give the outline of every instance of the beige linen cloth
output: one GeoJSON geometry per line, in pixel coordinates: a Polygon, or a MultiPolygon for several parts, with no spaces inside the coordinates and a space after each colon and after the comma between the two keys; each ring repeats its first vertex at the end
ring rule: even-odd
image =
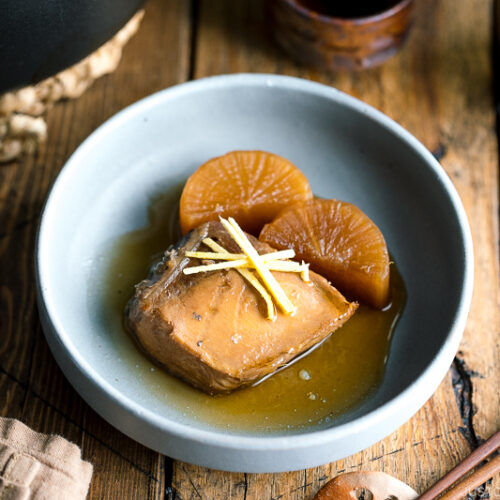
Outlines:
{"type": "Polygon", "coordinates": [[[86,498],[92,474],[92,465],[82,460],[79,447],[63,438],[56,435],[44,435],[34,431],[19,421],[14,419],[0,417],[0,500],[82,500],[86,498]]]}

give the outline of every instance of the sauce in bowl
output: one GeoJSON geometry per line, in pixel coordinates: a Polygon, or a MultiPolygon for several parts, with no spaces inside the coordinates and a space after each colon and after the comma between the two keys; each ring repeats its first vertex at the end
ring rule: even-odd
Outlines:
{"type": "Polygon", "coordinates": [[[173,377],[149,360],[123,328],[123,314],[126,303],[133,294],[134,285],[147,276],[149,267],[157,261],[168,247],[180,238],[178,208],[181,186],[151,202],[148,226],[124,235],[115,241],[109,254],[108,272],[105,278],[105,307],[110,323],[110,334],[118,348],[120,357],[156,396],[174,406],[187,417],[224,430],[262,433],[273,432],[299,431],[304,428],[329,426],[342,414],[357,407],[375,392],[383,378],[391,340],[395,326],[404,306],[406,294],[402,279],[394,263],[391,270],[391,304],[381,311],[362,304],[352,318],[321,345],[307,356],[255,386],[241,389],[226,395],[210,396],[173,377]]]}

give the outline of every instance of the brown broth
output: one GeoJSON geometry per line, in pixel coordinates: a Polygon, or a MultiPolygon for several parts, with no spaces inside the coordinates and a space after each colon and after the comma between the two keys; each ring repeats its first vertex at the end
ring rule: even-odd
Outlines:
{"type": "Polygon", "coordinates": [[[180,230],[178,224],[178,204],[181,186],[151,203],[148,226],[124,235],[114,243],[110,256],[109,273],[106,277],[105,308],[111,316],[111,333],[122,360],[128,363],[155,395],[173,405],[187,417],[217,427],[235,431],[276,432],[314,426],[324,426],[345,412],[358,406],[372,394],[382,381],[393,330],[405,303],[404,284],[396,268],[393,264],[391,282],[392,304],[382,312],[363,305],[347,323],[311,354],[256,386],[236,391],[228,395],[209,396],[180,381],[152,363],[138,348],[122,326],[124,307],[133,293],[134,285],[146,277],[149,268],[169,245],[180,238],[180,230]],[[310,379],[304,381],[305,372],[310,379]]]}

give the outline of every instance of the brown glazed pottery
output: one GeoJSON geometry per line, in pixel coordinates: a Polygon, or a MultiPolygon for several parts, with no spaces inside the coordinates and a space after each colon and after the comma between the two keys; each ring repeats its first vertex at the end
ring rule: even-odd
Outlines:
{"type": "Polygon", "coordinates": [[[388,1],[374,0],[366,8],[367,2],[359,1],[360,7],[357,13],[354,0],[347,3],[352,7],[347,9],[343,0],[272,0],[269,5],[273,22],[274,36],[281,47],[298,61],[309,66],[331,69],[344,68],[358,70],[368,68],[382,63],[396,52],[407,36],[411,22],[411,13],[413,0],[388,1]],[[380,11],[375,9],[378,4],[380,11]]]}

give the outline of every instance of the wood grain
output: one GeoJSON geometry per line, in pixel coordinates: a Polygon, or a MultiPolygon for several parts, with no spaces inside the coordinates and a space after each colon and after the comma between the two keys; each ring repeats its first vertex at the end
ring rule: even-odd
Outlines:
{"type": "MultiPolygon", "coordinates": [[[[458,10],[454,1],[418,1],[414,28],[408,43],[398,55],[381,67],[361,73],[326,74],[298,66],[276,49],[266,33],[266,17],[262,2],[228,2],[200,2],[193,74],[197,77],[232,72],[272,72],[299,76],[331,85],[365,101],[392,117],[420,139],[439,158],[459,191],[471,222],[476,253],[476,279],[472,310],[457,361],[431,400],[407,423],[387,438],[361,453],[322,467],[284,474],[245,475],[244,490],[230,487],[241,483],[241,475],[217,472],[183,464],[174,464],[173,483],[180,498],[217,498],[224,483],[224,498],[295,499],[310,499],[325,481],[341,472],[357,470],[381,470],[396,476],[420,492],[434,482],[469,453],[471,449],[500,426],[498,392],[500,372],[498,366],[499,297],[498,280],[498,226],[497,207],[498,167],[492,90],[491,37],[491,3],[480,0],[462,1],[458,10]]],[[[494,492],[499,483],[496,479],[488,488],[494,492]]]]}
{"type": "Polygon", "coordinates": [[[0,168],[0,324],[0,414],[18,418],[38,431],[61,434],[82,447],[83,456],[95,465],[89,498],[111,498],[164,499],[166,471],[170,460],[134,442],[110,426],[89,408],[68,383],[54,361],[40,328],[35,302],[33,268],[33,248],[38,217],[50,185],[67,158],[94,129],[109,117],[132,102],[170,85],[185,81],[189,74],[191,23],[190,4],[180,0],[150,2],[140,32],[127,44],[121,64],[115,73],[99,80],[79,99],[58,104],[48,113],[49,140],[37,155],[0,168]]]}
{"type": "MultiPolygon", "coordinates": [[[[344,471],[380,470],[396,476],[421,492],[461,460],[484,439],[500,427],[500,386],[498,226],[498,157],[492,82],[492,0],[461,0],[459,8],[454,0],[419,0],[414,28],[404,49],[383,66],[361,73],[326,73],[301,67],[286,57],[274,45],[263,0],[190,0],[150,0],[140,31],[125,48],[123,60],[115,73],[96,82],[80,99],[59,104],[48,114],[49,140],[38,154],[0,169],[0,414],[19,418],[38,431],[59,433],[82,446],[84,457],[94,462],[94,473],[89,498],[185,499],[310,499],[328,479],[344,471]],[[88,134],[115,112],[138,99],[167,86],[193,78],[233,72],[267,72],[294,75],[332,85],[379,108],[413,133],[438,157],[460,193],[471,224],[475,248],[476,277],[472,309],[457,360],[435,394],[413,418],[388,437],[364,451],[340,461],[312,469],[281,474],[232,474],[172,461],[128,439],[97,416],[72,389],[53,360],[40,329],[35,302],[33,280],[33,247],[37,220],[49,187],[67,158],[88,134]]],[[[492,499],[500,498],[500,478],[485,486],[492,499]]]]}

